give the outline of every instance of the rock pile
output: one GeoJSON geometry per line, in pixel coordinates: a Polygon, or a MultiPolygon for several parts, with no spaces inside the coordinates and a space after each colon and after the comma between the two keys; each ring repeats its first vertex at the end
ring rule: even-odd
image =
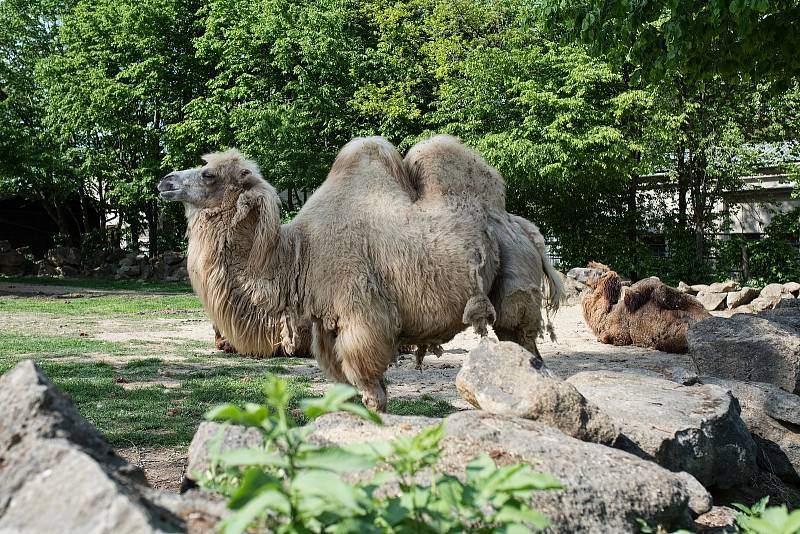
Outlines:
{"type": "Polygon", "coordinates": [[[682,282],[678,286],[679,290],[697,297],[707,310],[712,311],[729,309],[736,313],[753,313],[775,308],[786,304],[781,304],[781,300],[796,299],[800,293],[800,284],[793,282],[784,284],[772,283],[763,288],[745,287],[740,288],[736,282],[728,281],[706,285],[702,284],[690,286],[682,282]]]}
{"type": "MultiPolygon", "coordinates": [[[[800,483],[800,399],[789,386],[750,381],[750,377],[770,377],[758,367],[759,359],[735,355],[742,365],[694,371],[676,368],[660,377],[654,372],[580,372],[563,381],[517,344],[484,340],[466,356],[456,381],[460,394],[477,409],[458,412],[442,419],[386,415],[382,427],[345,413],[329,414],[311,423],[309,441],[320,446],[387,441],[441,422],[445,431],[436,471],[462,476],[468,462],[483,451],[500,464],[524,462],[560,480],[563,489],[532,493],[533,505],[552,521],[547,533],[594,532],[618,533],[638,531],[638,520],[670,530],[708,524],[729,515],[726,508],[714,507],[710,491],[747,489],[765,472],[789,485],[800,483]],[[735,377],[718,377],[728,367],[735,377]]],[[[226,512],[222,502],[196,489],[196,482],[209,472],[209,452],[258,446],[262,437],[254,429],[203,422],[190,445],[183,495],[170,495],[148,488],[139,470],[127,464],[31,362],[23,362],[0,379],[0,532],[40,532],[53,531],[132,532],[211,531],[226,512]]],[[[758,315],[708,319],[697,326],[722,321],[733,330],[715,334],[722,338],[738,332],[768,343],[779,337],[783,346],[748,346],[746,350],[771,354],[763,367],[778,367],[776,354],[799,354],[786,340],[797,332],[745,331],[747,319],[762,328],[800,329],[798,309],[778,309],[758,315]]],[[[397,480],[387,480],[377,494],[397,491],[397,480]]],[[[347,477],[368,477],[372,472],[355,472],[347,477]]],[[[430,473],[421,473],[418,482],[425,483],[430,473]]]]}
{"type": "MultiPolygon", "coordinates": [[[[175,252],[166,252],[153,258],[141,253],[125,253],[121,251],[100,252],[89,257],[81,257],[79,249],[72,247],[56,247],[48,251],[45,258],[35,262],[35,274],[42,276],[76,276],[80,275],[91,276],[113,277],[117,279],[127,279],[177,281],[188,281],[188,275],[185,256],[175,252]]],[[[2,257],[0,253],[0,269],[2,269],[2,257]]]]}

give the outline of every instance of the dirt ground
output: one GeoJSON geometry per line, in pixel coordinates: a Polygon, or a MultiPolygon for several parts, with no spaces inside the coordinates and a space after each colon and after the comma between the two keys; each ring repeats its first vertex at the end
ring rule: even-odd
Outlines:
{"type": "MultiPolygon", "coordinates": [[[[177,348],[190,342],[200,353],[220,355],[214,350],[212,326],[201,313],[137,319],[114,317],[87,318],[79,316],[67,317],[57,316],[55,320],[43,321],[41,315],[19,314],[5,314],[0,320],[12,330],[34,330],[43,334],[80,331],[82,335],[103,341],[135,341],[148,344],[148,350],[158,349],[160,359],[179,362],[186,358],[177,348]]],[[[670,370],[679,366],[691,371],[694,367],[690,357],[634,347],[616,347],[598,343],[584,323],[579,306],[563,306],[553,318],[557,341],[542,340],[539,347],[547,366],[560,377],[565,378],[578,372],[592,370],[643,370],[669,375],[670,370]]],[[[416,399],[426,394],[438,400],[444,400],[457,409],[468,409],[468,404],[456,393],[455,380],[465,354],[479,342],[479,337],[469,329],[444,346],[444,354],[438,358],[433,355],[426,356],[422,371],[415,369],[413,355],[402,355],[386,374],[390,399],[416,399]]],[[[118,449],[119,453],[129,461],[143,468],[153,487],[177,492],[186,462],[185,449],[131,447],[118,449]]],[[[92,290],[82,288],[15,284],[11,287],[0,284],[0,297],[9,298],[39,295],[51,298],[77,298],[108,294],[120,295],[125,292],[92,290]]],[[[331,385],[311,360],[300,360],[286,365],[289,373],[308,376],[312,392],[322,392],[331,385]]],[[[131,356],[98,354],[98,360],[119,362],[131,356]]],[[[175,387],[171,379],[165,377],[163,387],[175,387]]]]}

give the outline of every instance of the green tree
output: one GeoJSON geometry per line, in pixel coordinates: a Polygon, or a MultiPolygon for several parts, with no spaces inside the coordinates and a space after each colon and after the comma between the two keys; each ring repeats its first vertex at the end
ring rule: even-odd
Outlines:
{"type": "Polygon", "coordinates": [[[142,228],[148,228],[150,253],[157,254],[159,246],[160,207],[154,186],[165,171],[161,164],[165,154],[163,136],[167,125],[181,120],[183,107],[196,93],[195,87],[202,86],[202,73],[196,66],[192,41],[198,34],[196,11],[201,4],[195,0],[147,1],[132,4],[116,0],[81,0],[64,19],[58,34],[63,48],[40,62],[39,76],[47,91],[48,125],[63,147],[73,169],[91,188],[103,218],[109,208],[119,213],[120,221],[130,225],[134,246],[142,228]]]}
{"type": "Polygon", "coordinates": [[[40,61],[61,49],[57,34],[58,22],[69,10],[70,1],[49,0],[33,1],[5,0],[0,3],[0,196],[13,196],[40,203],[57,225],[63,235],[67,237],[71,219],[77,215],[70,212],[66,200],[72,200],[81,192],[79,184],[61,156],[58,143],[46,123],[47,94],[36,78],[36,66],[40,61]]]}

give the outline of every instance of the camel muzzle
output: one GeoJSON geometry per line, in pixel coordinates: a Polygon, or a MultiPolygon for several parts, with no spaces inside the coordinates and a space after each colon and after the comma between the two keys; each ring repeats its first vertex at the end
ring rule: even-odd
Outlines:
{"type": "Polygon", "coordinates": [[[177,200],[181,192],[181,187],[175,183],[176,175],[172,173],[164,177],[159,183],[157,187],[161,198],[165,200],[177,200]]]}

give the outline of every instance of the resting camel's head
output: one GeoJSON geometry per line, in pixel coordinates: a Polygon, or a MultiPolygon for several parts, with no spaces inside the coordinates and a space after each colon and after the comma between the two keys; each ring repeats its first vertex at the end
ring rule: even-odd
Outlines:
{"type": "Polygon", "coordinates": [[[242,156],[238,150],[232,149],[223,152],[218,152],[205,155],[202,159],[206,162],[205,166],[172,172],[165,176],[157,186],[162,199],[181,202],[189,209],[209,209],[221,206],[226,198],[238,198],[243,192],[271,187],[263,179],[256,164],[242,156]]]}

